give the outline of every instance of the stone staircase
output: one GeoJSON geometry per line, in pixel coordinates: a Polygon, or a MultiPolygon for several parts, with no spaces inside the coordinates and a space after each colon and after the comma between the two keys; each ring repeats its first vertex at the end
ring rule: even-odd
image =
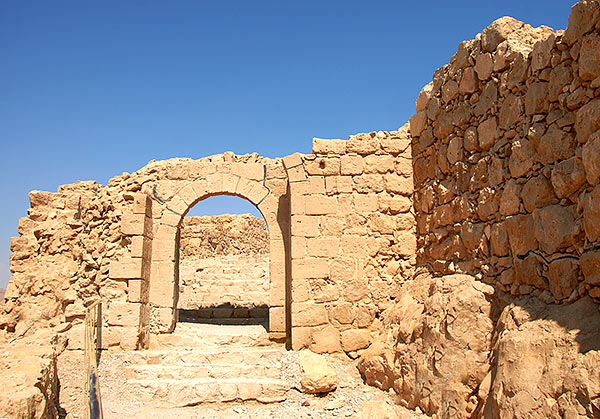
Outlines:
{"type": "Polygon", "coordinates": [[[260,325],[227,325],[188,323],[179,322],[174,333],[151,337],[150,350],[130,352],[128,362],[124,369],[128,389],[141,401],[161,401],[177,406],[190,406],[208,402],[222,402],[255,400],[263,403],[278,402],[285,399],[290,386],[282,377],[282,368],[281,359],[285,352],[283,345],[271,342],[264,327],[260,325]]]}

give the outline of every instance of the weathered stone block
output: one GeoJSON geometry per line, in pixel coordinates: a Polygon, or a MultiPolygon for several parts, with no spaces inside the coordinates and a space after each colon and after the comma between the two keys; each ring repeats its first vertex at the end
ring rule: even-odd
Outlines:
{"type": "Polygon", "coordinates": [[[307,215],[318,215],[335,214],[337,211],[337,201],[335,197],[315,196],[308,196],[305,200],[305,210],[307,215]]]}
{"type": "Polygon", "coordinates": [[[528,212],[532,212],[535,208],[539,208],[551,204],[556,198],[554,194],[554,191],[550,182],[547,178],[542,175],[540,175],[530,179],[523,187],[521,194],[521,198],[525,208],[528,212]]]}
{"type": "Polygon", "coordinates": [[[557,302],[568,298],[577,286],[577,283],[579,268],[577,261],[570,259],[561,259],[549,263],[547,276],[550,290],[557,302]]]}
{"type": "Polygon", "coordinates": [[[594,242],[600,239],[600,185],[598,185],[590,192],[585,194],[583,201],[583,210],[584,226],[587,239],[591,242],[594,242]]]}
{"type": "Polygon", "coordinates": [[[586,283],[597,286],[600,285],[600,250],[596,250],[592,251],[589,251],[583,254],[580,259],[581,270],[582,270],[586,283]]]}
{"type": "Polygon", "coordinates": [[[334,157],[318,157],[313,160],[307,160],[305,163],[306,172],[312,176],[325,176],[340,175],[340,158],[334,157]]]}
{"type": "Polygon", "coordinates": [[[600,129],[600,99],[594,99],[583,106],[576,112],[576,118],[575,129],[578,143],[586,143],[592,134],[600,129]]]}
{"type": "Polygon", "coordinates": [[[292,266],[293,274],[295,279],[318,278],[327,278],[329,274],[329,267],[327,259],[309,258],[298,260],[292,261],[292,266]]]}
{"type": "Polygon", "coordinates": [[[292,323],[295,327],[302,326],[319,326],[327,323],[328,321],[327,311],[325,305],[312,303],[292,303],[292,323]]]}
{"type": "Polygon", "coordinates": [[[556,164],[552,170],[551,179],[552,185],[558,198],[566,198],[577,192],[581,186],[586,182],[586,174],[581,160],[574,156],[557,164],[556,164]]]}
{"type": "Polygon", "coordinates": [[[332,353],[341,352],[342,348],[340,342],[340,332],[334,327],[330,325],[326,325],[326,326],[313,329],[312,336],[313,344],[309,347],[313,352],[320,353],[332,353]]]}
{"type": "Polygon", "coordinates": [[[600,180],[600,131],[597,131],[590,136],[588,141],[583,146],[581,154],[582,162],[585,169],[585,173],[588,183],[595,185],[600,180]]]}
{"type": "Polygon", "coordinates": [[[331,154],[340,155],[345,154],[346,150],[346,145],[347,141],[338,139],[325,139],[313,138],[312,145],[312,149],[314,154],[331,154]]]}
{"type": "Polygon", "coordinates": [[[350,352],[355,351],[366,348],[370,345],[371,341],[370,331],[366,329],[349,329],[341,333],[341,343],[342,347],[345,352],[350,352]]]}
{"type": "Polygon", "coordinates": [[[109,325],[114,326],[126,326],[135,327],[139,326],[141,308],[141,304],[137,303],[113,301],[109,305],[107,311],[107,320],[109,325]]]}
{"type": "Polygon", "coordinates": [[[535,233],[533,215],[528,214],[526,215],[521,215],[508,217],[505,221],[511,252],[513,256],[522,255],[526,253],[530,250],[536,250],[538,245],[535,233]]]}
{"type": "Polygon", "coordinates": [[[319,234],[319,217],[304,215],[296,215],[292,217],[292,235],[302,237],[317,237],[319,234]]]}
{"type": "Polygon", "coordinates": [[[142,277],[142,258],[122,258],[118,261],[114,261],[110,262],[109,269],[109,277],[112,279],[136,279],[142,277]]]}
{"type": "Polygon", "coordinates": [[[581,44],[579,60],[579,75],[584,80],[593,80],[600,75],[600,34],[593,32],[583,37],[581,44]]]}
{"type": "Polygon", "coordinates": [[[565,207],[558,205],[552,205],[537,209],[533,213],[535,224],[535,234],[541,250],[548,254],[551,254],[572,244],[574,239],[573,237],[576,232],[575,227],[575,220],[576,210],[574,206],[569,207],[565,207]]]}
{"type": "Polygon", "coordinates": [[[127,213],[122,215],[121,220],[121,232],[126,235],[144,235],[145,214],[133,214],[135,213],[127,214],[127,213]]]}
{"type": "Polygon", "coordinates": [[[320,237],[318,238],[312,238],[308,239],[307,248],[308,256],[313,257],[333,257],[338,255],[340,251],[340,239],[337,237],[320,237]]]}

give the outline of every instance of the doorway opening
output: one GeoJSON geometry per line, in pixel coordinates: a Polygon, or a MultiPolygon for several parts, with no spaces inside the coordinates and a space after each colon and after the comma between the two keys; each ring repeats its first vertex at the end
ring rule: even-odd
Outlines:
{"type": "Polygon", "coordinates": [[[234,196],[219,195],[210,197],[198,202],[183,219],[179,228],[178,241],[178,287],[177,318],[179,322],[224,325],[260,325],[269,330],[270,273],[269,234],[266,222],[255,206],[245,199],[234,196]]]}

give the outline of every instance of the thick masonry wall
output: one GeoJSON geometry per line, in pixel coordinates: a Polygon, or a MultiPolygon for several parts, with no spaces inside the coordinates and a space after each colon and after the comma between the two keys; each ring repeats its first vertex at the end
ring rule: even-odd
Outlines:
{"type": "Polygon", "coordinates": [[[455,272],[469,272],[515,296],[542,293],[546,302],[572,301],[585,295],[600,298],[600,249],[600,129],[600,37],[598,33],[597,3],[575,7],[567,31],[553,31],[546,27],[534,28],[510,18],[498,19],[473,40],[463,42],[449,64],[436,71],[432,82],[423,89],[417,100],[417,114],[410,119],[410,131],[412,136],[418,245],[417,263],[429,267],[436,275],[455,272]]]}
{"type": "Polygon", "coordinates": [[[307,347],[316,352],[336,352],[341,350],[352,354],[367,347],[371,341],[371,336],[379,327],[378,314],[392,304],[399,284],[411,277],[415,259],[414,218],[410,199],[413,189],[410,139],[404,126],[400,131],[353,135],[347,140],[329,140],[313,139],[313,155],[294,155],[284,158],[290,181],[291,207],[292,335],[292,342],[294,349],[307,347]]]}

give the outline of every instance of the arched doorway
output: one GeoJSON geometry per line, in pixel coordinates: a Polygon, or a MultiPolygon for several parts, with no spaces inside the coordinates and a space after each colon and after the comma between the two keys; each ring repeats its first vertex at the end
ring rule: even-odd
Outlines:
{"type": "Polygon", "coordinates": [[[223,195],[219,195],[200,201],[186,214],[179,228],[179,249],[177,322],[231,325],[262,325],[268,330],[270,296],[269,253],[269,236],[265,221],[259,211],[248,201],[240,198],[223,195]]]}
{"type": "Polygon", "coordinates": [[[171,333],[176,325],[179,278],[179,251],[178,244],[181,225],[185,216],[194,205],[203,200],[218,195],[228,195],[242,198],[252,203],[263,216],[268,230],[270,283],[269,288],[269,331],[284,333],[289,337],[289,325],[285,318],[289,313],[288,287],[289,268],[285,265],[289,257],[289,199],[284,170],[274,165],[281,165],[281,162],[265,159],[260,163],[241,163],[233,161],[228,165],[223,163],[218,167],[203,165],[206,174],[200,174],[195,181],[181,182],[183,186],[167,200],[155,194],[153,204],[153,213],[160,213],[159,217],[154,217],[149,262],[148,300],[143,309],[140,320],[142,343],[147,334],[171,333]],[[274,175],[269,175],[269,166],[271,164],[274,175]]]}

